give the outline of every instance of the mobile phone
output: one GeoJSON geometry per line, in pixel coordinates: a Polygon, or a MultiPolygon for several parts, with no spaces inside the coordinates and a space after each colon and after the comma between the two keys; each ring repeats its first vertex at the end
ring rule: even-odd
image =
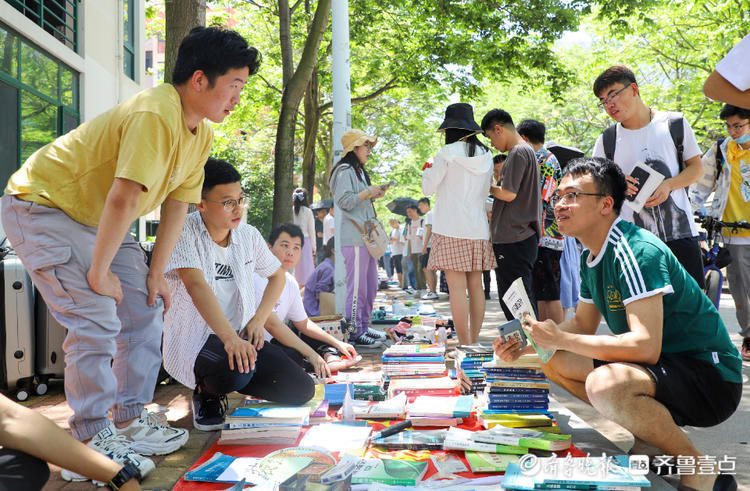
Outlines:
{"type": "Polygon", "coordinates": [[[630,175],[638,182],[635,185],[637,189],[636,193],[630,195],[626,195],[626,200],[633,201],[642,187],[649,178],[649,172],[639,167],[635,167],[630,175]]]}
{"type": "Polygon", "coordinates": [[[522,327],[521,322],[517,319],[515,319],[499,326],[497,326],[504,343],[518,341],[522,342],[518,349],[524,348],[528,342],[525,332],[522,327]]]}
{"type": "Polygon", "coordinates": [[[391,180],[391,181],[385,184],[380,186],[384,191],[386,190],[390,187],[396,184],[396,182],[395,180],[391,180]]]}

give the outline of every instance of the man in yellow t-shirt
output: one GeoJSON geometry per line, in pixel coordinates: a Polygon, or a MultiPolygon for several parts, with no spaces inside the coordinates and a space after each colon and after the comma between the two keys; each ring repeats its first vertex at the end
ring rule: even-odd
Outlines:
{"type": "MultiPolygon", "coordinates": [[[[690,188],[691,204],[694,210],[699,210],[713,191],[714,197],[707,206],[706,215],[725,222],[750,221],[750,110],[726,104],[719,113],[720,119],[724,120],[726,129],[729,136],[722,141],[714,143],[702,158],[704,170],[704,176],[690,188]],[[721,161],[721,169],[716,169],[721,161]]],[[[724,245],[731,253],[732,261],[727,267],[727,277],[743,342],[741,349],[741,355],[744,360],[750,361],[750,230],[741,228],[735,229],[724,228],[722,232],[724,245]]]]}
{"type": "MultiPolygon", "coordinates": [[[[131,459],[143,476],[155,467],[152,461],[140,455],[167,454],[180,448],[189,438],[185,429],[173,429],[143,408],[152,399],[161,358],[160,348],[164,313],[170,306],[170,293],[163,274],[173,248],[181,232],[189,202],[200,202],[204,166],[210,151],[213,132],[208,120],[219,123],[240,103],[240,94],[249,76],[257,71],[261,56],[236,31],[198,27],[182,39],[171,83],[144,91],[36,151],[9,180],[2,201],[2,224],[9,240],[56,319],[68,330],[64,344],[66,397],[74,413],[69,422],[74,437],[117,460],[131,459]],[[164,204],[150,268],[146,266],[141,248],[127,232],[132,221],[164,204]],[[107,418],[111,409],[114,425],[107,418]]],[[[65,469],[62,476],[68,480],[86,479],[65,469]]]]}

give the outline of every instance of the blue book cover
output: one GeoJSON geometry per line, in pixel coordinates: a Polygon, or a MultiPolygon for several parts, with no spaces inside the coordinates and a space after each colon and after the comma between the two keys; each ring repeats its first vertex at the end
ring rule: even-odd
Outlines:
{"type": "Polygon", "coordinates": [[[548,394],[550,389],[542,388],[536,388],[514,387],[495,387],[489,386],[489,393],[533,393],[548,394]]]}
{"type": "MultiPolygon", "coordinates": [[[[345,397],[347,384],[340,384],[327,384],[324,386],[325,392],[325,399],[329,401],[330,406],[342,405],[345,397]]],[[[349,393],[353,395],[353,391],[349,393]]],[[[350,391],[352,390],[350,387],[350,391]]]]}

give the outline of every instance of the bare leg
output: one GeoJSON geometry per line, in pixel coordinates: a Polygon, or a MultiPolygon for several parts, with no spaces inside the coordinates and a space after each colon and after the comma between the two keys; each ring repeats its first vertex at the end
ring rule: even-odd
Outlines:
{"type": "Polygon", "coordinates": [[[424,269],[427,284],[429,292],[436,292],[436,286],[437,276],[435,270],[424,269]]]}
{"type": "Polygon", "coordinates": [[[550,319],[559,325],[564,319],[564,314],[560,300],[538,300],[537,304],[540,320],[545,320],[550,319]]]}
{"type": "Polygon", "coordinates": [[[459,345],[470,344],[470,339],[468,321],[468,304],[466,296],[467,282],[466,272],[445,271],[447,281],[450,292],[450,297],[451,313],[458,338],[459,345]]]}
{"type": "Polygon", "coordinates": [[[585,385],[587,378],[593,369],[593,362],[591,358],[586,357],[573,353],[565,351],[557,351],[547,364],[542,364],[542,368],[546,376],[552,381],[566,389],[566,390],[586,403],[591,404],[587,395],[585,385]]]}
{"type": "MultiPolygon", "coordinates": [[[[680,427],[676,425],[671,415],[665,406],[654,399],[656,384],[645,369],[637,365],[626,363],[613,363],[595,369],[586,380],[586,391],[593,407],[604,416],[624,427],[640,440],[663,450],[665,454],[675,456],[692,456],[696,462],[701,454],[680,427]]],[[[696,468],[693,475],[682,475],[680,480],[681,486],[688,486],[695,489],[708,491],[712,490],[715,476],[711,474],[700,474],[696,468]]]]}
{"type": "Polygon", "coordinates": [[[485,311],[485,303],[484,290],[482,280],[482,271],[475,271],[466,273],[469,298],[470,322],[470,345],[477,342],[483,322],[485,311]]]}

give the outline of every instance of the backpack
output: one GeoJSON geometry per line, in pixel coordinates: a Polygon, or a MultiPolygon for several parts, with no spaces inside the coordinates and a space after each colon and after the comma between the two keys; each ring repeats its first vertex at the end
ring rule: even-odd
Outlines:
{"type": "Polygon", "coordinates": [[[716,161],[715,180],[719,180],[718,179],[722,172],[725,160],[724,160],[721,149],[721,145],[724,141],[724,137],[717,140],[716,145],[715,159],[716,161]]]}
{"type": "MultiPolygon", "coordinates": [[[[683,151],[684,150],[683,143],[684,137],[683,116],[678,117],[669,117],[669,131],[676,149],[677,160],[678,164],[678,172],[682,172],[684,168],[683,151]]],[[[602,135],[602,142],[606,158],[613,160],[616,142],[616,128],[617,124],[613,124],[606,129],[602,135]]]]}

